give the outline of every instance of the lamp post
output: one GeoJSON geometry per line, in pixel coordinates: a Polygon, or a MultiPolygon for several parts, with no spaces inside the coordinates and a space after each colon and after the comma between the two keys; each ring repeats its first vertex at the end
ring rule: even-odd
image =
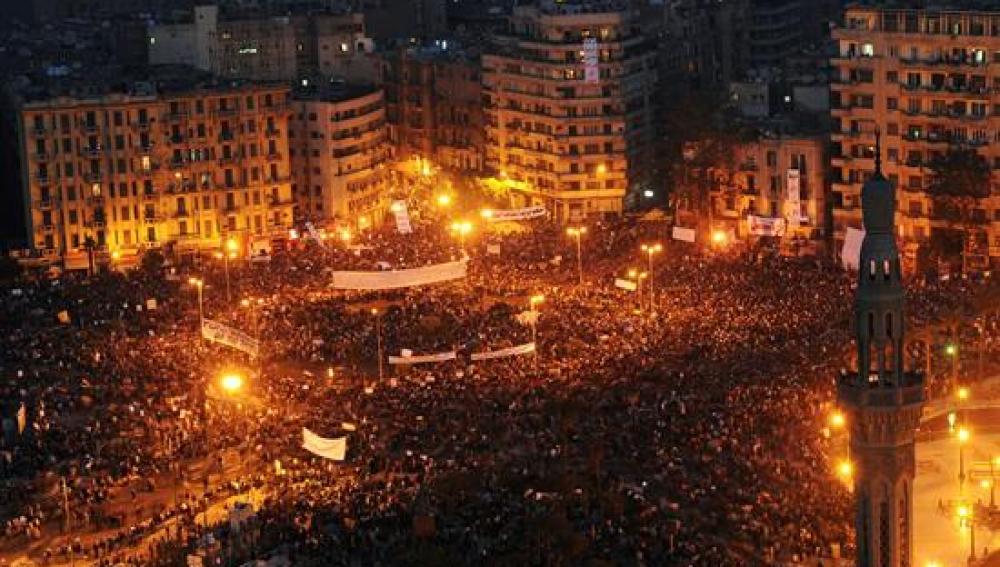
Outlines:
{"type": "Polygon", "coordinates": [[[581,238],[587,232],[587,228],[583,226],[580,227],[571,227],[567,228],[567,234],[572,237],[574,237],[576,241],[578,274],[579,280],[579,284],[583,285],[582,255],[581,238]]]}
{"type": "Polygon", "coordinates": [[[203,291],[204,281],[200,278],[193,278],[189,278],[188,283],[197,289],[199,319],[199,328],[203,327],[204,322],[203,305],[203,291]]]}
{"type": "Polygon", "coordinates": [[[970,532],[970,550],[968,559],[970,563],[976,560],[975,547],[974,514],[967,505],[963,504],[958,507],[957,511],[961,524],[968,527],[970,532]]]}
{"type": "Polygon", "coordinates": [[[641,310],[642,303],[641,302],[641,288],[639,284],[638,270],[634,268],[630,268],[627,273],[627,277],[635,283],[636,287],[635,291],[637,295],[637,309],[641,310]]]}
{"type": "Polygon", "coordinates": [[[459,236],[463,253],[466,249],[466,236],[472,231],[472,224],[468,221],[456,221],[451,224],[451,230],[459,236]]]}
{"type": "Polygon", "coordinates": [[[965,475],[964,456],[964,446],[969,441],[970,433],[968,429],[963,426],[958,429],[957,433],[957,437],[959,445],[959,470],[960,492],[964,489],[964,485],[966,474],[965,475]]]}
{"type": "Polygon", "coordinates": [[[649,284],[650,304],[650,311],[653,312],[655,308],[654,279],[653,264],[653,255],[662,251],[662,246],[659,242],[655,244],[643,244],[640,249],[647,255],[648,263],[648,270],[650,282],[649,284]]]}
{"type": "Polygon", "coordinates": [[[531,320],[532,338],[532,342],[535,346],[534,355],[534,365],[537,373],[539,358],[539,347],[537,343],[537,335],[538,313],[536,306],[544,302],[544,295],[538,294],[530,297],[529,301],[530,305],[530,310],[533,315],[531,320]]]}
{"type": "Polygon", "coordinates": [[[380,311],[376,308],[372,308],[371,311],[372,315],[376,318],[377,338],[378,367],[379,377],[379,382],[381,383],[384,377],[383,356],[382,325],[380,311]]]}

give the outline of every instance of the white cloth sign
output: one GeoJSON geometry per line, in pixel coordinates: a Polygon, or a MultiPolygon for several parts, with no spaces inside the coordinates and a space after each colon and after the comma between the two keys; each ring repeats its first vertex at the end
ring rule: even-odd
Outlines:
{"type": "Polygon", "coordinates": [[[358,271],[338,271],[333,273],[333,287],[337,289],[372,290],[392,289],[425,285],[443,282],[466,277],[468,258],[462,260],[403,270],[362,272],[358,271]]]}
{"type": "Polygon", "coordinates": [[[788,222],[791,227],[797,227],[801,219],[801,186],[800,171],[796,169],[790,169],[787,171],[786,182],[788,194],[787,196],[788,222]]]}
{"type": "Polygon", "coordinates": [[[850,227],[848,227],[841,253],[841,260],[845,269],[855,271],[859,269],[861,246],[865,235],[865,231],[850,227]]]}
{"type": "Polygon", "coordinates": [[[487,244],[487,254],[492,255],[501,255],[501,246],[497,244],[487,244]]]}
{"type": "Polygon", "coordinates": [[[397,365],[402,364],[440,363],[456,359],[457,355],[456,351],[449,351],[440,353],[425,355],[418,355],[390,356],[388,358],[389,364],[397,365]]]}
{"type": "Polygon", "coordinates": [[[758,236],[784,236],[786,224],[785,219],[781,218],[767,217],[763,217],[749,214],[747,218],[749,233],[758,236]]]}
{"type": "Polygon", "coordinates": [[[207,340],[221,343],[236,349],[247,353],[255,357],[259,355],[259,342],[245,333],[213,320],[205,319],[202,325],[202,336],[207,340]]]}
{"type": "Polygon", "coordinates": [[[637,287],[636,282],[628,279],[616,278],[615,281],[615,287],[629,291],[636,291],[637,287]]]}
{"type": "Polygon", "coordinates": [[[539,313],[538,311],[531,310],[527,310],[522,312],[515,316],[516,320],[523,326],[529,326],[537,324],[539,313]]]}
{"type": "Polygon", "coordinates": [[[306,222],[305,226],[310,237],[318,243],[322,248],[327,249],[326,244],[320,236],[311,222],[306,222]]]}
{"type": "Polygon", "coordinates": [[[406,202],[401,200],[393,201],[391,208],[395,219],[397,230],[399,234],[410,234],[413,232],[406,202]]]}
{"type": "Polygon", "coordinates": [[[320,436],[305,428],[302,429],[303,439],[302,447],[308,451],[318,456],[332,460],[341,461],[345,459],[347,447],[347,437],[331,438],[325,438],[320,436]]]}
{"type": "Polygon", "coordinates": [[[696,233],[695,229],[675,226],[672,231],[672,235],[673,239],[692,243],[695,242],[696,233]]]}
{"type": "Polygon", "coordinates": [[[491,222],[511,221],[532,219],[546,216],[547,212],[544,206],[534,206],[524,208],[514,209],[494,210],[487,216],[487,220],[491,222]]]}
{"type": "Polygon", "coordinates": [[[149,310],[157,310],[158,306],[157,305],[157,301],[155,298],[151,298],[146,300],[146,309],[149,310]]]}
{"type": "Polygon", "coordinates": [[[595,83],[599,82],[599,55],[597,39],[590,36],[590,38],[584,38],[583,47],[584,79],[586,83],[595,83]]]}
{"type": "Polygon", "coordinates": [[[533,341],[524,344],[502,349],[471,354],[471,359],[475,361],[495,359],[533,353],[536,349],[536,345],[533,341]]]}

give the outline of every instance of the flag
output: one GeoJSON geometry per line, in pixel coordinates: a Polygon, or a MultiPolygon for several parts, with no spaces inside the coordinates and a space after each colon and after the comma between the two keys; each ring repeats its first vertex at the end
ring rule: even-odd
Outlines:
{"type": "Polygon", "coordinates": [[[302,428],[303,442],[302,447],[308,451],[316,455],[330,460],[341,461],[345,459],[347,447],[347,437],[342,437],[330,439],[319,436],[307,429],[302,428]]]}

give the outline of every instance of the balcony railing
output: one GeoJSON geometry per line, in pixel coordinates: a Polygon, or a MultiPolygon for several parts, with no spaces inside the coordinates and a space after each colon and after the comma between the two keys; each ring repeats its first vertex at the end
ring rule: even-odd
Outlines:
{"type": "Polygon", "coordinates": [[[36,201],[36,205],[39,210],[48,210],[52,208],[54,204],[55,200],[51,198],[41,199],[36,201]]]}
{"type": "Polygon", "coordinates": [[[84,174],[84,178],[86,182],[91,183],[99,182],[103,176],[101,172],[88,172],[84,174]]]}

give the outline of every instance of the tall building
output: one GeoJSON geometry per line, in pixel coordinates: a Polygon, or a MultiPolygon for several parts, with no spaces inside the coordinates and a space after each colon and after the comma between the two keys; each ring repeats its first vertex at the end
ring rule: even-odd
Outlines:
{"type": "Polygon", "coordinates": [[[749,12],[747,35],[751,67],[757,68],[768,67],[781,67],[786,59],[796,54],[803,47],[803,2],[799,0],[752,0],[749,12]]]}
{"type": "Polygon", "coordinates": [[[290,136],[294,190],[300,215],[318,224],[336,220],[360,228],[365,228],[377,222],[388,210],[389,171],[387,166],[393,152],[388,140],[384,94],[382,90],[371,87],[349,87],[341,85],[305,88],[296,90],[290,136]]]}
{"type": "Polygon", "coordinates": [[[358,6],[369,23],[371,36],[379,42],[396,39],[427,41],[441,38],[447,34],[447,4],[445,0],[360,0],[358,6]]]}
{"type": "Polygon", "coordinates": [[[655,43],[637,32],[636,13],[622,3],[559,3],[544,1],[536,6],[516,6],[506,35],[498,36],[483,60],[484,99],[487,105],[487,166],[501,177],[519,181],[518,201],[546,205],[557,218],[566,221],[594,215],[621,213],[626,197],[635,198],[648,188],[653,156],[653,115],[650,101],[656,82],[655,43]]]}
{"type": "Polygon", "coordinates": [[[447,41],[440,41],[433,45],[390,50],[382,53],[381,82],[386,92],[387,110],[391,139],[398,150],[397,157],[404,160],[412,158],[426,158],[438,166],[461,171],[478,172],[483,170],[485,158],[485,119],[483,109],[480,63],[478,57],[447,41]]]}
{"type": "Polygon", "coordinates": [[[365,36],[364,19],[361,14],[320,12],[301,15],[268,17],[220,18],[218,7],[213,5],[196,6],[192,14],[192,21],[155,25],[147,29],[150,64],[184,64],[227,78],[286,81],[315,77],[344,77],[373,80],[374,67],[372,58],[366,56],[373,51],[373,42],[365,36]]]}
{"type": "Polygon", "coordinates": [[[874,132],[879,129],[885,136],[886,156],[885,175],[902,190],[896,221],[907,267],[915,264],[920,247],[927,246],[937,234],[951,230],[949,221],[934,206],[927,192],[931,173],[928,164],[951,149],[972,148],[985,158],[993,169],[993,196],[982,199],[974,206],[973,217],[983,221],[966,242],[982,244],[969,254],[970,263],[984,265],[1000,256],[1000,224],[989,221],[1000,218],[1000,197],[996,189],[996,170],[1000,168],[1000,98],[1000,77],[993,69],[1000,60],[1000,11],[988,12],[973,11],[917,10],[853,6],[846,11],[845,26],[833,31],[839,52],[831,62],[837,73],[831,88],[832,164],[835,239],[839,250],[847,228],[861,226],[860,187],[872,175],[874,132]]]}
{"type": "Polygon", "coordinates": [[[221,238],[237,237],[248,246],[285,235],[293,220],[287,136],[289,105],[287,88],[250,85],[219,86],[192,84],[176,90],[157,89],[150,83],[135,86],[127,92],[75,97],[60,96],[24,102],[19,109],[22,168],[30,246],[75,268],[88,265],[90,248],[103,253],[116,252],[123,256],[136,255],[147,249],[168,246],[182,252],[218,247],[221,238]]]}
{"type": "Polygon", "coordinates": [[[865,233],[861,246],[857,289],[854,308],[858,372],[841,375],[838,384],[838,397],[848,416],[854,472],[857,566],[905,567],[914,565],[912,504],[915,469],[914,436],[925,400],[924,377],[919,373],[906,371],[904,365],[904,292],[901,280],[900,256],[895,243],[895,188],[882,174],[876,149],[875,173],[864,185],[861,196],[865,233]]]}

